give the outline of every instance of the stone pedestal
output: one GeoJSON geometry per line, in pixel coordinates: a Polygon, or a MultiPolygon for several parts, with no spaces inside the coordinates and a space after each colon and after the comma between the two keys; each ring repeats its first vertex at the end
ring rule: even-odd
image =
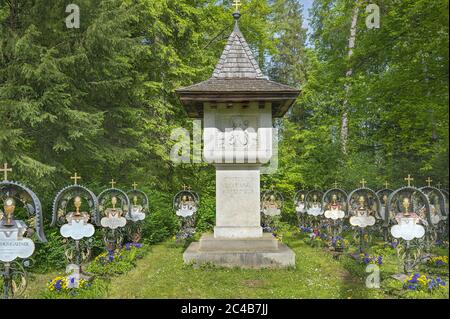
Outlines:
{"type": "Polygon", "coordinates": [[[223,267],[258,268],[275,268],[295,266],[295,253],[285,245],[281,243],[270,234],[264,234],[260,237],[246,238],[217,238],[210,234],[204,234],[199,242],[192,243],[183,254],[184,262],[188,264],[192,264],[197,265],[207,263],[211,263],[223,267]]]}
{"type": "Polygon", "coordinates": [[[214,236],[217,238],[258,238],[262,236],[262,228],[260,225],[260,176],[259,165],[232,164],[230,165],[216,165],[216,225],[214,229],[214,236]]]}
{"type": "Polygon", "coordinates": [[[263,234],[260,224],[260,165],[250,164],[225,164],[216,166],[216,225],[214,229],[214,234],[203,235],[199,242],[192,243],[184,253],[184,262],[196,264],[211,263],[219,266],[249,268],[273,268],[295,266],[295,256],[294,252],[274,238],[271,234],[263,234]]]}

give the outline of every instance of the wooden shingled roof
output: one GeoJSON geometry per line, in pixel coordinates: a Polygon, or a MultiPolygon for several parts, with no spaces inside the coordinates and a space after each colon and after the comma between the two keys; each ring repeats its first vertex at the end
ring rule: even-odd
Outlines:
{"type": "Polygon", "coordinates": [[[234,29],[229,38],[224,50],[211,78],[207,80],[187,87],[181,88],[176,90],[184,107],[191,117],[201,117],[203,112],[203,102],[218,102],[241,102],[258,101],[260,102],[271,101],[273,106],[273,117],[279,117],[283,116],[298,96],[299,90],[292,87],[268,80],[261,71],[246,40],[239,29],[238,24],[239,14],[235,12],[234,16],[236,21],[234,29]]]}

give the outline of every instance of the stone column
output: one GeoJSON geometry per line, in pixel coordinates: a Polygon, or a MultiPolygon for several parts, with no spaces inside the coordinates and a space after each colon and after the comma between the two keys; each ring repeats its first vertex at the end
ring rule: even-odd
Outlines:
{"type": "Polygon", "coordinates": [[[260,165],[256,164],[225,164],[216,166],[216,225],[214,229],[214,238],[258,238],[262,237],[262,228],[260,225],[260,165]]]}

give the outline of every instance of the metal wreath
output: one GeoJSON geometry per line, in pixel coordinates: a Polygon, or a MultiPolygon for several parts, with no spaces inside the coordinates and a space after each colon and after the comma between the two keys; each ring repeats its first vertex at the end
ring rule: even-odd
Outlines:
{"type": "Polygon", "coordinates": [[[99,206],[97,217],[97,225],[100,225],[100,213],[104,213],[99,211],[101,206],[102,206],[102,202],[105,196],[109,195],[112,196],[118,195],[120,196],[116,196],[120,199],[121,204],[120,206],[124,211],[125,215],[127,215],[129,211],[130,207],[130,201],[128,195],[123,191],[119,189],[115,188],[108,188],[103,191],[97,196],[98,200],[99,206]],[[126,207],[126,209],[123,208],[126,207]]]}
{"type": "Polygon", "coordinates": [[[98,214],[98,206],[99,202],[96,196],[92,191],[85,187],[81,185],[70,185],[60,190],[58,194],[54,198],[52,209],[52,219],[51,226],[55,226],[58,222],[58,210],[60,207],[66,210],[66,207],[69,202],[69,200],[77,196],[82,197],[87,200],[90,208],[91,220],[98,226],[97,222],[98,214]],[[63,196],[70,192],[74,192],[68,200],[63,206],[60,205],[62,200],[64,199],[63,196]]]}
{"type": "Polygon", "coordinates": [[[361,187],[354,190],[348,195],[347,202],[347,208],[350,216],[351,206],[350,202],[351,200],[353,195],[359,192],[363,192],[370,193],[374,197],[376,204],[377,207],[376,212],[376,216],[374,216],[378,219],[381,219],[380,208],[381,210],[381,202],[376,192],[369,188],[365,187],[361,187]]]}
{"type": "MultiPolygon", "coordinates": [[[[126,193],[129,199],[134,197],[135,196],[140,197],[142,200],[142,207],[144,212],[147,213],[149,212],[149,200],[147,194],[142,191],[138,189],[135,189],[131,190],[126,193]]],[[[129,209],[126,215],[128,216],[131,210],[129,209]]]]}
{"type": "Polygon", "coordinates": [[[333,188],[328,190],[323,194],[321,201],[322,208],[326,207],[325,206],[325,200],[326,200],[328,195],[333,193],[339,193],[344,196],[344,199],[345,207],[343,210],[347,215],[348,209],[348,202],[347,204],[348,199],[348,195],[343,189],[337,188],[333,188]]]}
{"type": "MultiPolygon", "coordinates": [[[[393,206],[393,200],[396,196],[402,194],[400,193],[410,192],[412,196],[415,193],[419,195],[422,199],[424,203],[426,210],[426,218],[428,223],[430,227],[433,227],[430,214],[430,204],[428,198],[425,193],[424,193],[418,188],[411,186],[406,186],[400,188],[396,190],[389,196],[387,206],[386,221],[387,222],[389,222],[389,219],[391,215],[393,206]]],[[[413,204],[412,201],[411,204],[413,204]]],[[[414,211],[414,206],[413,209],[414,211]]]]}
{"type": "Polygon", "coordinates": [[[36,232],[37,237],[39,241],[44,243],[47,242],[43,229],[43,222],[42,207],[41,203],[39,199],[33,191],[25,186],[17,182],[11,181],[2,181],[0,184],[0,194],[9,194],[6,196],[11,196],[15,198],[22,203],[23,207],[26,209],[29,216],[35,216],[35,223],[34,227],[36,232]],[[19,195],[24,195],[25,193],[31,200],[31,202],[27,202],[25,197],[19,195]],[[12,194],[9,193],[12,192],[12,194]]]}

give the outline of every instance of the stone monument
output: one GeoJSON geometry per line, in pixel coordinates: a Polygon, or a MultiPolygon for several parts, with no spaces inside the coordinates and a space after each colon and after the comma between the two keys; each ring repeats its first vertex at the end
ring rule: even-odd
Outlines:
{"type": "Polygon", "coordinates": [[[192,243],[184,253],[184,263],[203,263],[207,262],[222,266],[254,268],[295,266],[295,254],[288,247],[262,231],[260,211],[260,170],[262,165],[270,161],[272,157],[272,119],[283,116],[298,96],[299,90],[269,80],[262,73],[254,57],[250,48],[239,29],[238,22],[241,15],[237,9],[233,16],[235,20],[234,29],[211,78],[203,82],[179,89],[176,91],[189,116],[195,118],[203,118],[203,138],[204,142],[203,159],[216,167],[216,223],[213,234],[206,234],[197,242],[192,243]]]}

